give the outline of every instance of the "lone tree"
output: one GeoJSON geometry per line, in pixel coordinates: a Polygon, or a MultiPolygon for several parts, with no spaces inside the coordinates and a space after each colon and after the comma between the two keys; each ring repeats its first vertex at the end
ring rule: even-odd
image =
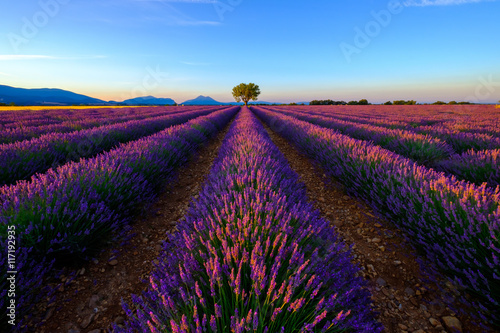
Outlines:
{"type": "Polygon", "coordinates": [[[237,102],[244,101],[246,107],[251,99],[255,101],[258,100],[258,96],[260,95],[260,90],[259,86],[253,83],[246,84],[242,83],[237,86],[234,87],[232,92],[233,96],[237,102]]]}

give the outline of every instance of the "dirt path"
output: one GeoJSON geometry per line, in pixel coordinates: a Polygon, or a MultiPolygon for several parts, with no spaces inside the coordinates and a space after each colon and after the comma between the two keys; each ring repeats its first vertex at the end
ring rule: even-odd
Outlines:
{"type": "Polygon", "coordinates": [[[285,156],[292,167],[306,184],[308,196],[324,217],[332,223],[347,244],[353,245],[353,254],[356,262],[362,269],[362,275],[368,280],[373,302],[374,309],[380,313],[379,319],[383,324],[387,332],[410,332],[414,333],[435,332],[454,332],[447,325],[458,319],[462,326],[463,332],[485,332],[473,324],[469,318],[457,317],[440,301],[443,296],[434,286],[425,283],[411,246],[400,236],[401,232],[387,221],[377,218],[373,210],[358,199],[348,196],[340,183],[334,183],[330,186],[325,185],[326,176],[312,164],[308,158],[300,154],[292,145],[265,126],[274,142],[285,156]]]}
{"type": "MultiPolygon", "coordinates": [[[[151,207],[149,214],[136,220],[132,227],[135,234],[125,246],[119,246],[105,251],[97,259],[75,272],[78,275],[57,292],[58,302],[48,309],[42,309],[47,322],[36,331],[42,333],[96,333],[107,332],[113,322],[122,323],[125,318],[121,305],[122,298],[130,304],[131,294],[139,294],[146,288],[153,261],[157,260],[165,234],[175,230],[176,221],[183,218],[189,205],[191,198],[199,192],[204,181],[209,172],[215,158],[230,125],[227,125],[221,132],[199,151],[198,155],[192,158],[188,164],[181,168],[176,182],[168,187],[167,191],[159,197],[158,201],[151,207]]],[[[61,282],[65,282],[67,278],[62,277],[61,282]]]]}
{"type": "MultiPolygon", "coordinates": [[[[58,292],[58,302],[48,309],[42,309],[47,318],[46,323],[36,331],[42,333],[101,333],[107,331],[112,322],[121,323],[125,318],[121,305],[121,298],[129,303],[131,294],[139,294],[146,288],[153,262],[158,256],[165,233],[174,230],[176,222],[184,216],[190,201],[199,191],[212,165],[224,137],[229,129],[229,125],[207,145],[180,171],[177,182],[170,186],[154,205],[148,215],[134,222],[133,230],[136,234],[126,245],[105,251],[96,261],[78,270],[77,275],[58,292]]],[[[309,197],[324,216],[337,226],[338,231],[348,244],[353,244],[356,263],[365,268],[363,273],[370,283],[369,288],[373,295],[373,306],[380,314],[380,319],[388,332],[451,332],[441,318],[454,315],[439,301],[442,295],[432,290],[427,290],[429,286],[423,283],[417,263],[410,247],[398,235],[399,231],[386,221],[376,218],[372,210],[363,205],[359,200],[347,196],[339,184],[339,189],[324,185],[323,179],[308,159],[302,155],[285,140],[272,132],[266,127],[274,143],[278,146],[307,187],[309,197]]],[[[474,327],[468,318],[458,317],[463,326],[463,332],[485,332],[474,327]]]]}

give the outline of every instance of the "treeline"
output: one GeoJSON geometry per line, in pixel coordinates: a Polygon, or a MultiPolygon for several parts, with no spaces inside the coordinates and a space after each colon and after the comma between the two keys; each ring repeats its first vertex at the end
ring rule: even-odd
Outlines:
{"type": "MultiPolygon", "coordinates": [[[[347,102],[343,101],[336,101],[329,99],[326,100],[314,100],[310,102],[310,105],[373,105],[366,100],[367,99],[362,99],[358,101],[351,101],[347,102]]],[[[417,101],[413,100],[397,100],[393,101],[388,101],[382,104],[384,105],[418,105],[417,101]]],[[[467,102],[461,102],[451,101],[447,103],[442,101],[438,101],[433,103],[429,103],[432,105],[469,105],[475,103],[467,102]]],[[[422,103],[425,104],[430,104],[428,103],[422,103]]]]}
{"type": "Polygon", "coordinates": [[[372,105],[366,99],[362,99],[358,101],[351,101],[347,102],[343,101],[334,101],[329,99],[327,100],[314,100],[310,102],[310,105],[372,105]]]}
{"type": "Polygon", "coordinates": [[[416,101],[412,100],[404,101],[406,100],[397,100],[392,102],[390,101],[385,102],[384,105],[416,105],[417,103],[416,101]]]}
{"type": "Polygon", "coordinates": [[[438,101],[431,104],[436,105],[468,105],[473,104],[475,103],[467,102],[461,102],[451,101],[447,103],[442,101],[438,101]]]}
{"type": "MultiPolygon", "coordinates": [[[[404,101],[406,100],[398,100],[394,101],[388,101],[383,104],[386,105],[415,105],[419,104],[416,101],[412,100],[404,101]]],[[[442,101],[438,101],[430,104],[433,105],[469,105],[474,103],[468,102],[461,102],[451,101],[448,103],[442,101]]],[[[423,103],[426,104],[428,103],[423,103]]]]}

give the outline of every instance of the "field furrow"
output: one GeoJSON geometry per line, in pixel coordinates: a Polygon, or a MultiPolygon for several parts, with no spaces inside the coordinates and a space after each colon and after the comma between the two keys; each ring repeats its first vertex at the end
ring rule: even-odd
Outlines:
{"type": "Polygon", "coordinates": [[[19,121],[0,128],[0,144],[4,144],[37,138],[45,134],[54,133],[68,133],[80,130],[126,122],[132,120],[139,120],[156,117],[163,115],[172,115],[186,111],[166,108],[156,107],[154,108],[139,108],[138,111],[134,108],[126,109],[122,109],[122,112],[113,114],[100,113],[98,114],[90,114],[85,117],[79,114],[79,118],[47,125],[29,126],[29,123],[25,123],[19,121]]]}
{"type": "Polygon", "coordinates": [[[416,164],[407,159],[367,142],[353,139],[337,132],[304,122],[281,114],[254,107],[253,111],[274,130],[278,131],[322,167],[327,175],[341,180],[350,192],[369,202],[373,208],[396,223],[397,227],[406,233],[418,250],[422,253],[442,271],[460,288],[473,296],[474,300],[461,296],[461,301],[465,303],[476,302],[477,306],[487,314],[488,319],[498,323],[499,318],[500,268],[498,264],[500,225],[500,189],[492,190],[485,186],[477,186],[448,177],[416,164]]]}
{"type": "Polygon", "coordinates": [[[481,134],[461,133],[455,133],[451,136],[437,136],[430,134],[420,134],[410,130],[388,128],[342,120],[331,117],[312,115],[305,112],[300,112],[285,110],[281,108],[263,108],[275,112],[279,112],[310,123],[338,131],[355,139],[370,141],[379,146],[414,161],[419,164],[453,175],[460,179],[472,182],[479,185],[485,182],[492,187],[500,186],[500,161],[496,147],[500,147],[500,139],[481,134]],[[464,145],[458,148],[458,142],[464,145]]]}
{"type": "MultiPolygon", "coordinates": [[[[497,148],[498,110],[489,106],[283,106],[230,107],[221,105],[106,109],[2,111],[0,139],[10,143],[0,144],[0,233],[0,266],[16,268],[16,332],[160,332],[387,332],[451,332],[454,324],[466,333],[490,332],[500,327],[500,154],[497,148]]],[[[5,269],[0,276],[0,330],[7,327],[8,275],[5,269]]]]}
{"type": "Polygon", "coordinates": [[[0,186],[13,184],[17,181],[30,179],[35,174],[44,172],[51,168],[55,168],[71,161],[77,161],[81,158],[88,158],[114,148],[120,144],[138,139],[161,131],[171,126],[183,123],[199,116],[206,115],[221,108],[220,107],[201,111],[189,111],[178,114],[160,116],[141,120],[137,120],[69,133],[55,133],[47,134],[35,139],[7,144],[0,145],[0,186]]]}
{"type": "Polygon", "coordinates": [[[203,183],[207,177],[230,125],[228,124],[190,159],[179,171],[175,181],[166,185],[153,205],[143,214],[137,217],[132,225],[125,242],[117,245],[103,252],[94,260],[87,264],[69,269],[65,272],[65,276],[73,276],[62,283],[58,280],[51,280],[56,288],[61,284],[65,287],[56,293],[57,299],[55,305],[50,307],[44,306],[40,309],[38,316],[42,318],[50,316],[38,331],[58,333],[67,333],[69,329],[81,329],[81,321],[93,317],[86,329],[90,331],[97,329],[105,330],[112,329],[112,323],[121,323],[125,316],[122,307],[122,301],[131,302],[131,294],[141,294],[145,287],[157,258],[168,235],[175,232],[178,221],[182,220],[190,205],[193,197],[198,196],[203,183]],[[93,311],[98,308],[98,317],[93,311]],[[50,310],[56,306],[58,311],[50,310]]]}
{"type": "MultiPolygon", "coordinates": [[[[400,332],[402,326],[410,332],[421,330],[430,333],[441,333],[445,326],[441,318],[456,315],[445,305],[451,300],[449,294],[453,293],[452,289],[440,290],[436,283],[431,283],[425,268],[429,263],[417,254],[410,242],[401,236],[401,231],[392,223],[372,209],[365,202],[354,196],[349,196],[347,189],[340,180],[327,177],[323,170],[315,165],[314,161],[299,152],[296,148],[266,125],[266,129],[274,143],[285,156],[292,167],[299,175],[302,182],[306,185],[308,198],[321,213],[335,228],[345,242],[352,247],[354,262],[361,267],[361,275],[369,281],[368,287],[372,295],[372,301],[386,332],[400,332]],[[430,321],[438,324],[433,326],[430,321]]],[[[479,327],[470,316],[462,314],[457,316],[463,325],[464,332],[477,333],[485,333],[484,329],[479,327]]],[[[454,301],[451,308],[464,307],[459,301],[454,301]]]]}
{"type": "Polygon", "coordinates": [[[363,287],[364,283],[360,277],[356,277],[357,268],[353,266],[347,248],[338,239],[333,229],[307,201],[304,187],[277,148],[270,140],[262,126],[247,109],[243,108],[228,134],[203,189],[186,216],[186,220],[178,224],[179,231],[169,237],[150,280],[150,288],[141,296],[133,297],[133,304],[125,308],[129,319],[124,329],[116,328],[117,332],[155,332],[159,331],[188,332],[198,331],[227,332],[260,331],[265,332],[334,331],[380,331],[381,327],[375,320],[370,307],[369,295],[363,287]]]}
{"type": "MultiPolygon", "coordinates": [[[[87,259],[98,252],[110,240],[116,239],[125,233],[133,215],[139,212],[142,205],[149,203],[164,184],[172,181],[176,171],[207,139],[216,133],[237,113],[238,107],[233,107],[214,112],[206,116],[198,117],[184,124],[175,126],[151,136],[135,141],[97,157],[67,164],[63,167],[35,177],[29,182],[22,182],[15,186],[0,188],[0,232],[2,247],[6,247],[8,230],[13,226],[16,231],[16,257],[22,260],[17,267],[22,277],[18,282],[18,293],[23,296],[17,300],[17,310],[22,319],[44,294],[39,292],[44,276],[48,276],[50,266],[54,263],[59,266],[87,259]]],[[[3,252],[0,258],[1,267],[7,267],[7,258],[3,252]]],[[[0,300],[1,304],[6,304],[6,294],[2,294],[0,300]]],[[[7,283],[6,276],[2,276],[1,284],[7,283]]],[[[8,318],[2,313],[2,320],[8,318]]]]}

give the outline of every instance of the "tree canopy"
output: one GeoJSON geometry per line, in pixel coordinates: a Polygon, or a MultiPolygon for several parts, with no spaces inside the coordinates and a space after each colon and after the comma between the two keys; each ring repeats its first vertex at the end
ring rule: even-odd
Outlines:
{"type": "Polygon", "coordinates": [[[330,99],[326,100],[314,100],[310,102],[310,105],[345,105],[348,103],[344,101],[334,101],[330,99]]]}
{"type": "Polygon", "coordinates": [[[416,105],[417,103],[416,101],[412,100],[407,100],[409,101],[403,100],[395,100],[394,102],[393,100],[393,105],[416,105]]]}
{"type": "Polygon", "coordinates": [[[261,92],[259,86],[253,83],[245,84],[246,83],[242,83],[237,86],[234,87],[232,92],[233,96],[237,102],[241,102],[242,100],[245,104],[245,106],[247,106],[249,101],[252,100],[256,101],[261,92]]]}

